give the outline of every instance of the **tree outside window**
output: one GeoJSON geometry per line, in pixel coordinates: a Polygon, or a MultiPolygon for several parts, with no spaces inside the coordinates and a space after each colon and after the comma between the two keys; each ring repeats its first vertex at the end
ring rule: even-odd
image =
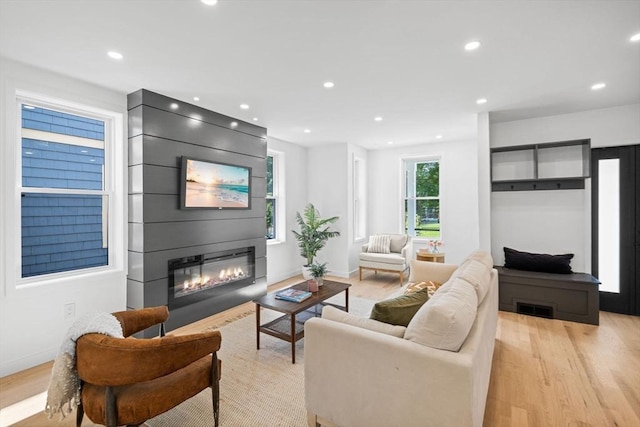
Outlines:
{"type": "Polygon", "coordinates": [[[440,239],[441,235],[440,220],[440,201],[439,160],[422,160],[408,159],[404,161],[406,181],[405,190],[405,201],[404,212],[405,232],[415,238],[440,239]]]}
{"type": "Polygon", "coordinates": [[[276,238],[276,198],[274,194],[274,156],[268,154],[267,159],[267,165],[266,182],[267,186],[266,205],[266,236],[267,240],[272,240],[276,238]]]}

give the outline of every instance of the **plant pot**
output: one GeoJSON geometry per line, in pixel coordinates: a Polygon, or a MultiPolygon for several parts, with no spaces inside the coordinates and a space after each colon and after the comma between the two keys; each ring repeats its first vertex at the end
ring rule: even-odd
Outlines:
{"type": "Polygon", "coordinates": [[[302,275],[305,280],[309,280],[312,279],[311,271],[309,270],[308,266],[302,266],[302,275]]]}
{"type": "Polygon", "coordinates": [[[317,292],[318,290],[318,282],[314,279],[312,279],[307,281],[308,287],[308,291],[311,292],[317,292]]]}

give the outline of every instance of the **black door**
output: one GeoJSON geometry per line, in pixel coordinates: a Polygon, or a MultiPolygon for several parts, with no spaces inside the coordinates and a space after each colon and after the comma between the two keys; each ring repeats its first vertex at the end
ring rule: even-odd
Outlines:
{"type": "Polygon", "coordinates": [[[600,310],[626,314],[640,315],[640,199],[640,145],[600,148],[592,149],[592,272],[602,283],[600,290],[600,310]]]}

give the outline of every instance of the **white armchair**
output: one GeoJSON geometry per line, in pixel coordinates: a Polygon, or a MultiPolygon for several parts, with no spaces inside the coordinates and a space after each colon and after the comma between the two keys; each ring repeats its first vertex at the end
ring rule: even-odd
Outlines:
{"type": "Polygon", "coordinates": [[[380,271],[398,273],[400,277],[400,285],[404,284],[404,272],[409,268],[412,257],[412,237],[404,234],[383,234],[370,237],[369,243],[363,246],[359,258],[359,280],[362,280],[362,273],[364,269],[374,270],[374,272],[380,271]]]}

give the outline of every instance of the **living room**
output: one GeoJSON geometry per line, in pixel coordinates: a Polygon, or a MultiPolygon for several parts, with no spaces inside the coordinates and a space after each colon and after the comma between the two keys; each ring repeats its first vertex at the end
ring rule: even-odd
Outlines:
{"type": "MultiPolygon", "coordinates": [[[[495,4],[466,4],[459,13],[441,3],[430,12],[428,2],[365,2],[321,6],[321,2],[306,2],[309,8],[274,1],[272,8],[248,4],[232,6],[223,1],[208,10],[196,0],[187,9],[186,21],[195,15],[205,15],[219,26],[228,12],[234,22],[255,22],[251,35],[238,34],[235,46],[224,50],[225,61],[238,61],[245,69],[256,63],[265,81],[285,73],[275,89],[309,98],[311,106],[288,95],[293,110],[288,121],[268,110],[269,98],[247,80],[242,92],[230,83],[234,70],[215,75],[224,82],[210,90],[185,81],[215,81],[203,65],[172,68],[177,63],[190,64],[194,50],[174,49],[168,59],[155,57],[147,64],[136,57],[146,50],[163,50],[146,36],[160,32],[159,21],[168,27],[176,2],[158,6],[156,23],[110,42],[127,51],[123,63],[107,59],[105,38],[93,42],[102,47],[59,47],[50,28],[70,27],[109,16],[109,24],[124,34],[126,20],[116,19],[128,13],[111,11],[109,2],[68,13],[78,5],[74,2],[54,2],[58,8],[33,2],[1,2],[2,158],[0,224],[2,228],[2,296],[0,299],[0,376],[4,377],[53,360],[72,319],[92,310],[111,312],[127,308],[127,95],[142,88],[267,128],[267,152],[280,156],[279,176],[283,182],[280,234],[266,248],[267,285],[297,276],[303,263],[290,230],[295,228],[295,214],[311,201],[325,216],[340,216],[335,226],[341,236],[331,240],[321,254],[332,275],[339,278],[354,277],[361,247],[373,233],[404,233],[403,161],[412,158],[437,158],[441,162],[441,228],[447,262],[457,263],[476,248],[489,250],[496,264],[502,266],[504,245],[531,252],[573,253],[573,271],[592,272],[591,184],[587,178],[585,190],[491,192],[490,149],[499,147],[590,138],[591,148],[634,145],[640,143],[639,42],[628,41],[640,28],[638,2],[569,2],[566,6],[530,6],[528,21],[515,5],[504,10],[495,4]],[[119,114],[120,134],[116,135],[114,185],[118,190],[115,208],[119,215],[110,232],[113,237],[110,269],[44,283],[20,278],[19,190],[16,94],[65,101],[119,114]],[[367,25],[350,28],[362,12],[379,28],[395,20],[408,23],[405,40],[426,39],[447,25],[432,22],[432,16],[455,18],[461,21],[444,34],[458,33],[449,41],[431,45],[425,51],[451,50],[458,59],[443,66],[428,62],[413,63],[418,48],[413,44],[405,52],[387,30],[375,39],[383,48],[380,50],[403,60],[384,66],[377,77],[370,68],[356,66],[342,57],[359,52],[355,59],[371,58],[370,67],[379,63],[383,54],[377,53],[364,36],[350,39],[345,35],[366,34],[367,25]],[[302,47],[290,40],[304,33],[305,20],[289,28],[287,16],[317,15],[318,49],[301,54],[302,47]],[[364,229],[355,230],[354,200],[354,158],[364,166],[366,181],[364,229]],[[467,87],[467,104],[457,115],[444,114],[459,105],[462,92],[438,98],[429,104],[410,103],[414,93],[429,99],[440,83],[452,91],[457,81],[471,80],[467,87]],[[358,83],[360,76],[372,72],[371,81],[389,79],[393,84],[384,91],[397,91],[394,98],[383,98],[379,104],[374,94],[382,89],[358,83]],[[474,29],[474,16],[511,21],[502,32],[491,33],[487,22],[474,29]],[[272,43],[278,49],[266,50],[265,45],[250,50],[255,57],[245,58],[248,47],[259,38],[256,34],[274,32],[272,43]],[[403,69],[437,68],[436,80],[416,80],[419,77],[403,69]],[[586,37],[596,45],[588,52],[572,52],[568,45],[586,37]],[[354,126],[322,133],[344,114],[354,126]],[[516,49],[503,54],[504,45],[513,42],[536,50],[518,54],[516,49]],[[540,64],[537,72],[523,77],[518,62],[540,64]],[[464,43],[477,37],[483,44],[471,53],[464,49],[464,43]],[[295,72],[296,64],[314,64],[303,78],[295,72]],[[333,49],[345,39],[349,43],[338,53],[322,48],[322,39],[333,49]],[[516,26],[539,27],[542,31],[526,36],[516,26]],[[352,115],[354,101],[362,107],[360,123],[352,115]],[[603,90],[591,91],[590,86],[602,80],[609,84],[603,90]],[[511,69],[493,80],[488,75],[501,67],[511,69]],[[75,315],[65,319],[65,306],[73,303],[75,315]],[[421,20],[436,28],[421,34],[421,20]],[[565,38],[542,39],[544,30],[565,38]],[[576,28],[591,28],[587,35],[576,34],[576,28]],[[332,31],[323,19],[336,19],[332,31]],[[323,82],[335,80],[335,87],[325,88],[323,82]],[[248,111],[237,107],[242,102],[250,104],[248,111]],[[244,12],[253,20],[238,21],[244,12]],[[475,103],[480,97],[487,97],[485,105],[475,103]],[[564,18],[572,29],[562,29],[564,18]],[[344,90],[343,98],[330,98],[344,90]],[[157,81],[150,76],[167,74],[157,81]],[[487,71],[489,64],[503,64],[487,71]],[[390,12],[396,6],[404,12],[390,12]]],[[[144,2],[135,2],[129,20],[152,21],[145,14],[144,2]]],[[[392,30],[401,34],[403,25],[396,23],[392,30]]],[[[198,36],[210,40],[198,25],[198,36]]],[[[417,238],[415,249],[427,246],[417,238]]]]}

